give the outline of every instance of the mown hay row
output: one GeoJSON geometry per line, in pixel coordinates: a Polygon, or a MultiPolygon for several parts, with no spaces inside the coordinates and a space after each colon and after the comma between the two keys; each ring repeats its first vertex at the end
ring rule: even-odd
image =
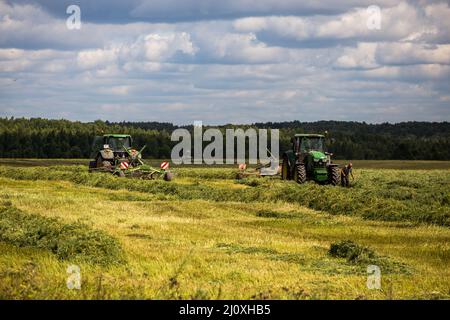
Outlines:
{"type": "MultiPolygon", "coordinates": [[[[390,221],[404,221],[450,226],[450,171],[424,171],[368,170],[360,171],[358,181],[350,188],[323,186],[313,183],[298,185],[294,182],[284,182],[272,179],[250,179],[246,181],[236,181],[230,178],[220,178],[226,185],[213,185],[209,183],[214,175],[220,176],[220,169],[184,169],[187,175],[188,170],[194,170],[188,175],[196,176],[195,172],[200,171],[199,176],[194,182],[183,183],[159,181],[125,180],[105,174],[89,174],[83,166],[61,167],[47,168],[22,168],[0,167],[0,176],[22,180],[63,180],[87,186],[105,188],[117,190],[122,189],[155,194],[162,199],[180,199],[184,200],[199,199],[215,201],[260,202],[275,202],[279,201],[297,203],[313,209],[335,214],[360,216],[367,219],[390,221]],[[237,183],[243,185],[243,188],[231,188],[237,183]],[[212,177],[203,179],[203,175],[207,175],[210,170],[212,177]]],[[[230,175],[229,169],[225,169],[224,176],[230,175]]]]}

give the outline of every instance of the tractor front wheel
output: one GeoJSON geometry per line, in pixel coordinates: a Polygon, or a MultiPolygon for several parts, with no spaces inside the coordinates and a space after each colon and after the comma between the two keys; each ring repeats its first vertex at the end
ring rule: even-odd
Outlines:
{"type": "Polygon", "coordinates": [[[285,157],[284,159],[283,157],[282,170],[282,174],[281,176],[282,180],[290,180],[289,167],[288,159],[285,157]]]}
{"type": "Polygon", "coordinates": [[[334,186],[339,185],[340,181],[340,172],[339,167],[335,166],[331,167],[330,166],[328,173],[329,171],[329,183],[334,186]]]}
{"type": "Polygon", "coordinates": [[[110,161],[104,159],[100,156],[99,156],[96,161],[96,164],[97,168],[102,168],[107,170],[111,170],[112,169],[112,165],[110,161]]]}
{"type": "Polygon", "coordinates": [[[173,174],[170,172],[165,172],[163,178],[165,181],[171,181],[173,178],[173,174]]]}
{"type": "Polygon", "coordinates": [[[295,179],[297,183],[302,184],[306,182],[306,169],[304,164],[297,164],[296,166],[295,179]]]}
{"type": "Polygon", "coordinates": [[[102,167],[110,170],[112,167],[112,165],[110,161],[103,161],[102,163],[102,167]]]}

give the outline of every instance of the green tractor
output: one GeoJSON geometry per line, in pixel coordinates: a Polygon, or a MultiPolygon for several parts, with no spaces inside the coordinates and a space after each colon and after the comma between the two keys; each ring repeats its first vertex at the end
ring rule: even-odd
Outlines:
{"type": "Polygon", "coordinates": [[[122,162],[127,160],[128,156],[126,149],[131,148],[132,143],[132,139],[130,135],[122,134],[106,134],[102,136],[96,136],[92,145],[91,159],[95,159],[90,162],[89,169],[98,168],[103,168],[108,169],[114,167],[122,162]]]}
{"type": "Polygon", "coordinates": [[[145,163],[142,158],[142,152],[145,148],[145,146],[139,151],[131,147],[132,145],[132,139],[130,135],[122,134],[106,134],[102,136],[96,136],[93,143],[91,158],[95,160],[89,162],[89,171],[92,172],[96,171],[109,172],[120,177],[133,177],[152,180],[157,177],[161,177],[167,181],[172,180],[173,174],[168,170],[169,166],[168,162],[161,163],[161,169],[157,169],[150,166],[145,163]]]}
{"type": "Polygon", "coordinates": [[[332,154],[324,151],[324,144],[325,136],[318,134],[296,134],[292,139],[292,149],[283,154],[282,175],[282,180],[294,180],[298,183],[303,184],[308,180],[312,180],[318,183],[323,184],[339,185],[340,181],[340,172],[339,165],[332,163],[331,158],[332,154]]]}

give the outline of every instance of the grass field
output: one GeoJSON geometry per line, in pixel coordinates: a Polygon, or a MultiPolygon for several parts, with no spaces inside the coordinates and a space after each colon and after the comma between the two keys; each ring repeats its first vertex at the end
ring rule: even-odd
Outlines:
{"type": "Polygon", "coordinates": [[[52,162],[50,167],[42,160],[0,160],[0,299],[109,299],[114,298],[181,299],[450,299],[450,167],[448,162],[399,162],[395,164],[354,161],[356,181],[349,189],[307,183],[301,186],[274,178],[235,180],[235,168],[174,167],[175,180],[171,182],[130,180],[101,174],[89,174],[81,162],[52,162]],[[330,246],[349,239],[361,249],[356,256],[337,257],[330,254],[330,246]],[[66,285],[67,267],[72,264],[80,265],[82,283],[81,290],[69,290],[66,285]],[[379,265],[382,273],[381,290],[367,289],[367,264],[379,265]]]}
{"type": "MultiPolygon", "coordinates": [[[[450,169],[450,161],[432,161],[418,160],[414,161],[404,160],[337,160],[336,163],[345,164],[351,161],[356,168],[371,169],[387,169],[410,170],[416,169],[425,170],[446,169],[450,169]]],[[[12,159],[2,158],[0,161],[0,165],[15,166],[21,167],[34,166],[68,165],[86,165],[89,163],[89,159],[12,159]]],[[[148,159],[147,162],[157,167],[163,160],[155,159],[148,159]]],[[[188,166],[184,165],[181,167],[198,167],[195,165],[188,166]]],[[[232,167],[234,166],[224,165],[222,167],[232,167]]]]}

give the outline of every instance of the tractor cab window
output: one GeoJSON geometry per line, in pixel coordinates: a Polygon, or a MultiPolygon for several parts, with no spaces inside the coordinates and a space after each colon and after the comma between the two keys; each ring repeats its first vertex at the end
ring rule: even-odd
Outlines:
{"type": "Polygon", "coordinates": [[[107,143],[112,150],[117,151],[123,151],[123,149],[124,147],[129,148],[131,147],[130,140],[128,137],[124,138],[112,137],[110,137],[107,142],[107,143]]]}
{"type": "Polygon", "coordinates": [[[93,143],[92,144],[92,151],[101,149],[101,147],[103,144],[103,137],[101,136],[96,136],[94,139],[93,143]]]}
{"type": "Polygon", "coordinates": [[[292,149],[296,152],[300,151],[299,150],[300,143],[300,139],[296,138],[293,138],[292,141],[292,149]]]}
{"type": "Polygon", "coordinates": [[[312,150],[317,151],[323,151],[323,139],[320,137],[313,137],[311,138],[303,138],[301,142],[300,149],[301,152],[307,152],[312,150]]]}
{"type": "Polygon", "coordinates": [[[93,141],[91,148],[91,158],[95,158],[98,151],[102,149],[103,149],[103,136],[96,136],[93,141]]]}

